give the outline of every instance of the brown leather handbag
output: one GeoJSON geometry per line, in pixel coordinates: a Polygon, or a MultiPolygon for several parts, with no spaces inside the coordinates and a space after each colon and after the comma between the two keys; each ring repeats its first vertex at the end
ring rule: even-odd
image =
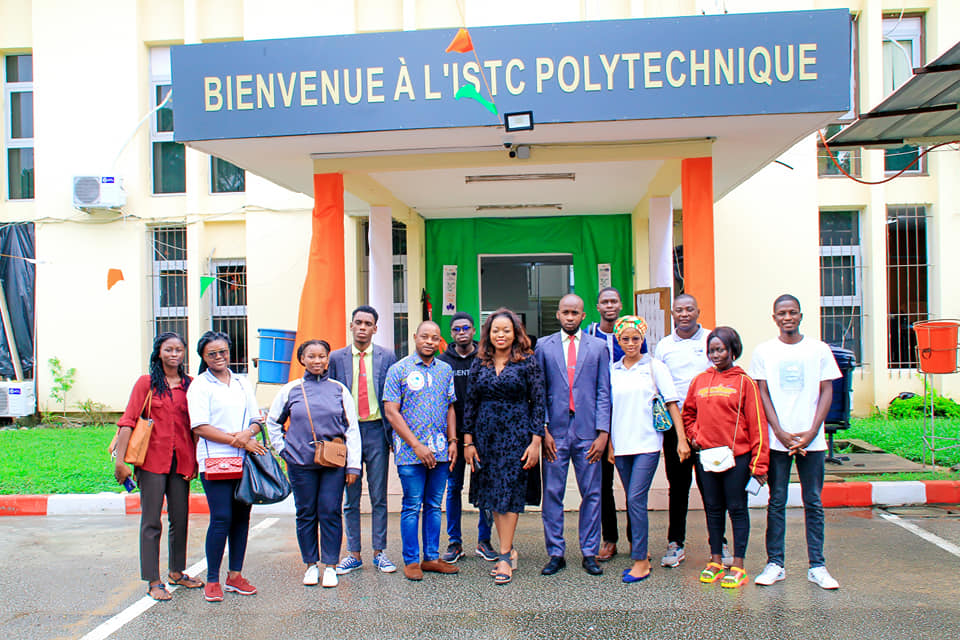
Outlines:
{"type": "Polygon", "coordinates": [[[329,441],[317,441],[312,415],[305,390],[301,379],[301,390],[306,408],[315,447],[314,463],[324,467],[337,468],[346,467],[347,447],[343,439],[339,437],[329,441]]]}
{"type": "MultiPolygon", "coordinates": [[[[142,468],[146,456],[153,427],[153,421],[150,417],[152,402],[152,387],[146,396],[136,423],[130,436],[124,458],[124,462],[142,468]],[[146,411],[146,417],[143,416],[146,411]]],[[[115,453],[118,436],[115,436],[110,448],[111,453],[115,453]]]]}

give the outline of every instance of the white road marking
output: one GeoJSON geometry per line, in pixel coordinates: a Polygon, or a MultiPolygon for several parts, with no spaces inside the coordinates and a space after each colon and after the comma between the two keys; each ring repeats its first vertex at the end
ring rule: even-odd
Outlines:
{"type": "MultiPolygon", "coordinates": [[[[148,595],[143,597],[119,613],[103,623],[82,637],[81,640],[103,640],[109,637],[125,625],[159,603],[148,595]]],[[[277,522],[278,518],[266,518],[250,529],[248,539],[253,538],[257,535],[277,522]]],[[[194,576],[206,571],[207,566],[206,559],[202,559],[184,571],[189,575],[194,576]]],[[[181,587],[174,585],[168,585],[167,589],[171,592],[175,591],[181,587]]]]}
{"type": "Polygon", "coordinates": [[[960,546],[952,543],[910,522],[904,520],[896,515],[881,511],[879,513],[880,517],[907,530],[921,538],[933,544],[957,557],[960,557],[960,546]]]}

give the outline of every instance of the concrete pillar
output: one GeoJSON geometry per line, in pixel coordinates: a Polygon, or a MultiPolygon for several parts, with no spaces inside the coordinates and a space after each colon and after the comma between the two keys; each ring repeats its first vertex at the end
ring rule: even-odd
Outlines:
{"type": "Polygon", "coordinates": [[[711,157],[682,159],[681,185],[682,191],[684,263],[684,291],[695,296],[701,309],[700,323],[711,328],[716,322],[716,292],[714,250],[713,170],[711,157]]]}
{"type": "Polygon", "coordinates": [[[391,208],[387,206],[371,206],[369,216],[369,285],[368,296],[369,304],[377,310],[379,315],[378,328],[374,338],[374,343],[392,351],[394,346],[393,281],[392,238],[392,223],[391,208]]]}
{"type": "Polygon", "coordinates": [[[648,235],[649,253],[650,287],[669,287],[672,292],[673,284],[673,212],[671,196],[664,197],[652,197],[649,201],[648,235]]]}

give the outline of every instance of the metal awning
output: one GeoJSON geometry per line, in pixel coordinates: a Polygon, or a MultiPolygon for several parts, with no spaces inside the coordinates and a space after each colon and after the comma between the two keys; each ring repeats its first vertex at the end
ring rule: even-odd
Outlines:
{"type": "Polygon", "coordinates": [[[952,48],[928,65],[913,70],[914,76],[871,111],[861,115],[855,123],[839,132],[828,141],[830,148],[849,147],[898,147],[906,144],[929,145],[960,140],[960,41],[952,48]]]}

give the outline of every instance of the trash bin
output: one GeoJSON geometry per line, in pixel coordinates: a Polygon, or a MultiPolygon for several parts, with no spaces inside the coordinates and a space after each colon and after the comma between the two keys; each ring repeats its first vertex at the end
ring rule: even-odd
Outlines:
{"type": "Polygon", "coordinates": [[[289,381],[290,366],[296,338],[296,331],[262,328],[258,329],[259,339],[258,381],[262,383],[275,384],[284,384],[289,381]]]}
{"type": "Polygon", "coordinates": [[[830,348],[841,374],[840,378],[832,381],[833,392],[831,405],[825,420],[825,430],[828,440],[828,454],[826,461],[839,464],[849,459],[845,456],[838,457],[834,455],[834,446],[833,439],[836,432],[842,429],[847,429],[850,425],[852,381],[852,372],[856,365],[855,354],[850,350],[837,346],[831,345],[830,348]]]}

